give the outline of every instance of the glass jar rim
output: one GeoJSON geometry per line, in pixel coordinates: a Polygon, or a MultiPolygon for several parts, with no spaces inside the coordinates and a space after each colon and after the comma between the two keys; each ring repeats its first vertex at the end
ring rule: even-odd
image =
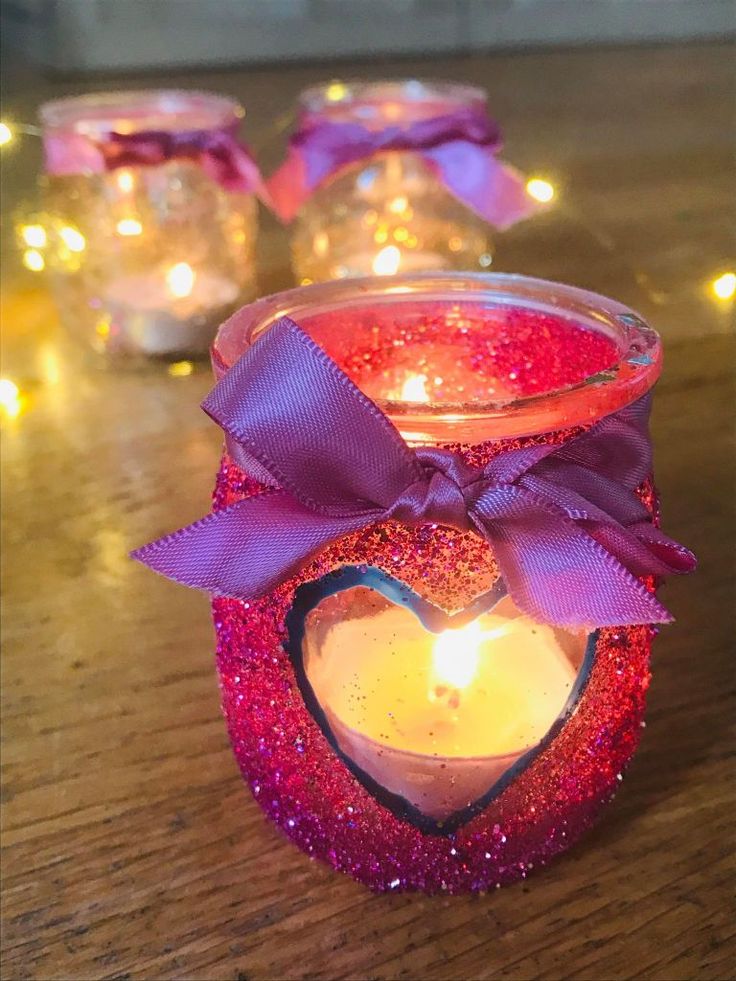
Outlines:
{"type": "Polygon", "coordinates": [[[43,128],[71,132],[84,136],[101,136],[112,132],[127,134],[149,131],[177,132],[182,130],[205,131],[222,128],[243,118],[246,112],[238,101],[230,97],[204,91],[181,89],[144,89],[95,93],[58,99],[43,103],[38,111],[43,128]]]}
{"type": "Polygon", "coordinates": [[[472,105],[483,108],[487,105],[487,93],[479,87],[447,80],[425,78],[400,77],[370,80],[363,78],[331,80],[309,86],[300,93],[298,103],[302,112],[320,114],[332,110],[336,111],[365,103],[391,99],[419,108],[433,102],[444,107],[443,112],[462,106],[472,105]]]}
{"type": "Polygon", "coordinates": [[[544,433],[594,422],[622,408],[648,392],[661,372],[662,352],[660,337],[635,311],[605,296],[575,287],[516,274],[450,272],[405,274],[339,280],[295,288],[259,300],[240,309],[221,325],[212,348],[214,370],[219,378],[265,330],[285,315],[295,320],[373,303],[400,304],[408,300],[479,302],[500,307],[519,308],[572,320],[578,325],[608,337],[616,346],[617,360],[606,368],[565,387],[526,396],[471,402],[420,402],[373,399],[410,442],[476,442],[544,433]]]}

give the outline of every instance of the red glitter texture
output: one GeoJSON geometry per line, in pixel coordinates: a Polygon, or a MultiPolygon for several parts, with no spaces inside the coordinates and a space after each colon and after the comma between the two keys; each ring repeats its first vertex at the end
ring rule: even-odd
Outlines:
{"type": "MultiPolygon", "coordinates": [[[[448,836],[431,835],[398,818],[367,791],[335,753],[304,702],[285,648],[285,619],[298,586],[344,565],[374,565],[404,582],[434,604],[448,610],[460,609],[491,586],[498,574],[490,547],[477,536],[434,525],[412,528],[392,523],[368,528],[329,547],[292,580],[255,602],[215,598],[213,604],[223,708],[237,761],[261,808],[300,848],[377,891],[423,890],[429,893],[483,891],[520,878],[565,849],[591,825],[603,805],[610,800],[637,745],[644,712],[653,629],[644,626],[601,630],[590,675],[575,711],[551,743],[485,809],[448,836]]],[[[522,395],[573,383],[615,361],[612,342],[534,315],[534,338],[529,333],[527,324],[507,319],[491,346],[475,334],[460,355],[472,360],[478,388],[501,376],[522,395]],[[529,344],[542,330],[547,344],[529,344]],[[535,350],[533,361],[523,357],[523,350],[535,350]]],[[[397,368],[396,348],[413,347],[408,364],[417,370],[422,331],[403,318],[398,335],[387,341],[384,325],[376,339],[366,311],[352,314],[350,326],[309,323],[310,332],[371,395],[374,382],[397,368]],[[386,350],[393,350],[393,360],[387,363],[386,350]]],[[[213,506],[220,509],[263,489],[225,457],[218,476],[213,506]]],[[[529,438],[469,446],[449,444],[470,463],[480,467],[499,451],[541,441],[559,443],[575,434],[569,430],[529,438]]],[[[654,515],[657,497],[649,481],[638,492],[654,515]]]]}
{"type": "MultiPolygon", "coordinates": [[[[496,575],[490,550],[478,537],[428,525],[413,529],[395,525],[372,527],[326,550],[297,577],[257,602],[215,598],[213,604],[223,708],[236,757],[257,801],[275,823],[305,851],[377,890],[482,891],[524,876],[575,841],[614,793],[638,742],[649,675],[650,627],[630,627],[600,631],[592,673],[575,712],[551,744],[481,813],[448,837],[433,836],[398,818],[365,789],[334,752],[305,705],[283,644],[286,635],[284,621],[297,586],[343,565],[369,562],[406,582],[435,604],[448,607],[447,582],[452,574],[453,606],[460,607],[484,590],[496,575]]],[[[215,506],[223,507],[257,490],[257,486],[225,458],[218,477],[215,506]]],[[[640,495],[651,506],[655,497],[649,484],[640,495]]],[[[476,447],[466,455],[475,459],[489,447],[476,447]]]]}

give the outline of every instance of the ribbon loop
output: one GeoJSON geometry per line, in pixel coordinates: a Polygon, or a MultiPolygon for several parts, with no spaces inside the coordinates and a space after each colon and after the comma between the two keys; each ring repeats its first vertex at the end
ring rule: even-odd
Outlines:
{"type": "Polygon", "coordinates": [[[252,460],[259,480],[264,472],[276,488],[251,497],[133,553],[135,557],[170,578],[220,594],[251,600],[287,580],[327,544],[376,523],[441,524],[479,535],[492,548],[508,590],[518,607],[533,618],[561,626],[586,628],[670,621],[671,617],[639,577],[688,572],[695,567],[694,555],[656,529],[635,491],[648,473],[651,451],[647,431],[649,395],[562,444],[547,444],[500,452],[482,471],[467,464],[459,454],[439,448],[410,449],[388,419],[296,324],[285,317],[268,330],[223,377],[202,405],[241,452],[246,468],[252,460]]]}
{"type": "Polygon", "coordinates": [[[499,126],[482,108],[458,108],[450,113],[402,125],[394,123],[383,128],[373,128],[354,122],[339,122],[307,115],[290,139],[287,158],[266,183],[272,206],[282,222],[290,222],[316,189],[348,166],[386,152],[411,152],[418,156],[452,195],[468,208],[499,229],[504,229],[538,211],[540,207],[526,192],[524,179],[515,169],[498,161],[496,154],[502,145],[499,126]]]}
{"type": "Polygon", "coordinates": [[[158,166],[175,159],[193,160],[198,163],[209,177],[230,193],[255,193],[267,204],[271,203],[257,164],[247,146],[238,139],[235,125],[221,128],[185,131],[142,131],[130,133],[111,132],[95,138],[74,133],[48,137],[44,142],[47,172],[55,174],[102,173],[124,167],[143,167],[158,166]]]}

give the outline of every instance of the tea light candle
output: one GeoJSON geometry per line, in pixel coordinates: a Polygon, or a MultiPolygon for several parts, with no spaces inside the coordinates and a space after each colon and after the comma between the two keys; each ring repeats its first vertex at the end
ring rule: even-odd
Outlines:
{"type": "Polygon", "coordinates": [[[344,618],[333,624],[324,635],[307,633],[307,671],[313,689],[323,708],[339,748],[384,788],[403,797],[426,815],[440,821],[482,796],[527,750],[538,744],[562,712],[572,691],[585,648],[585,635],[559,631],[522,616],[507,597],[492,611],[458,629],[429,634],[410,611],[387,602],[369,616],[344,618]]]}
{"type": "Polygon", "coordinates": [[[210,337],[209,325],[223,318],[239,296],[238,284],[208,269],[197,273],[186,261],[175,264],[163,273],[152,272],[121,276],[108,284],[106,298],[111,314],[111,332],[115,332],[114,342],[117,347],[130,348],[148,355],[168,355],[180,352],[206,352],[210,337]]]}

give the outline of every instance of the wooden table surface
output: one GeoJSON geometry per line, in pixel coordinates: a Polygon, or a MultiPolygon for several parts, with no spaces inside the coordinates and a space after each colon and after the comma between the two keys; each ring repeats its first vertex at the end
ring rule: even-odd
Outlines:
{"type": "MultiPolygon", "coordinates": [[[[129,548],[197,517],[207,508],[220,446],[217,430],[197,408],[211,381],[206,366],[178,379],[155,367],[143,373],[105,372],[90,366],[58,327],[42,282],[24,273],[11,252],[4,263],[4,374],[20,382],[25,398],[21,414],[3,423],[4,591],[3,700],[3,978],[129,978],[229,979],[726,978],[733,973],[732,864],[734,794],[730,690],[733,679],[733,308],[711,295],[709,281],[733,263],[733,52],[725,45],[527,54],[359,67],[365,75],[424,73],[485,84],[507,133],[507,157],[560,186],[559,206],[548,217],[521,227],[500,241],[497,266],[559,278],[608,293],[637,307],[664,335],[667,367],[657,392],[653,431],[667,530],[697,550],[702,564],[696,577],[667,584],[665,599],[678,620],[657,639],[647,732],[618,797],[598,827],[579,846],[523,883],[483,897],[379,896],[309,860],[267,824],[240,779],[220,715],[207,599],[152,575],[126,558],[129,548]]],[[[237,93],[250,108],[249,134],[268,162],[277,159],[281,144],[273,126],[301,86],[325,76],[325,69],[292,67],[164,80],[237,93]]],[[[31,194],[38,147],[28,139],[10,151],[5,166],[5,214],[31,194]]],[[[264,292],[289,284],[286,234],[265,218],[259,259],[264,292]]],[[[42,98],[86,87],[27,78],[6,100],[5,115],[28,120],[42,98]]]]}

